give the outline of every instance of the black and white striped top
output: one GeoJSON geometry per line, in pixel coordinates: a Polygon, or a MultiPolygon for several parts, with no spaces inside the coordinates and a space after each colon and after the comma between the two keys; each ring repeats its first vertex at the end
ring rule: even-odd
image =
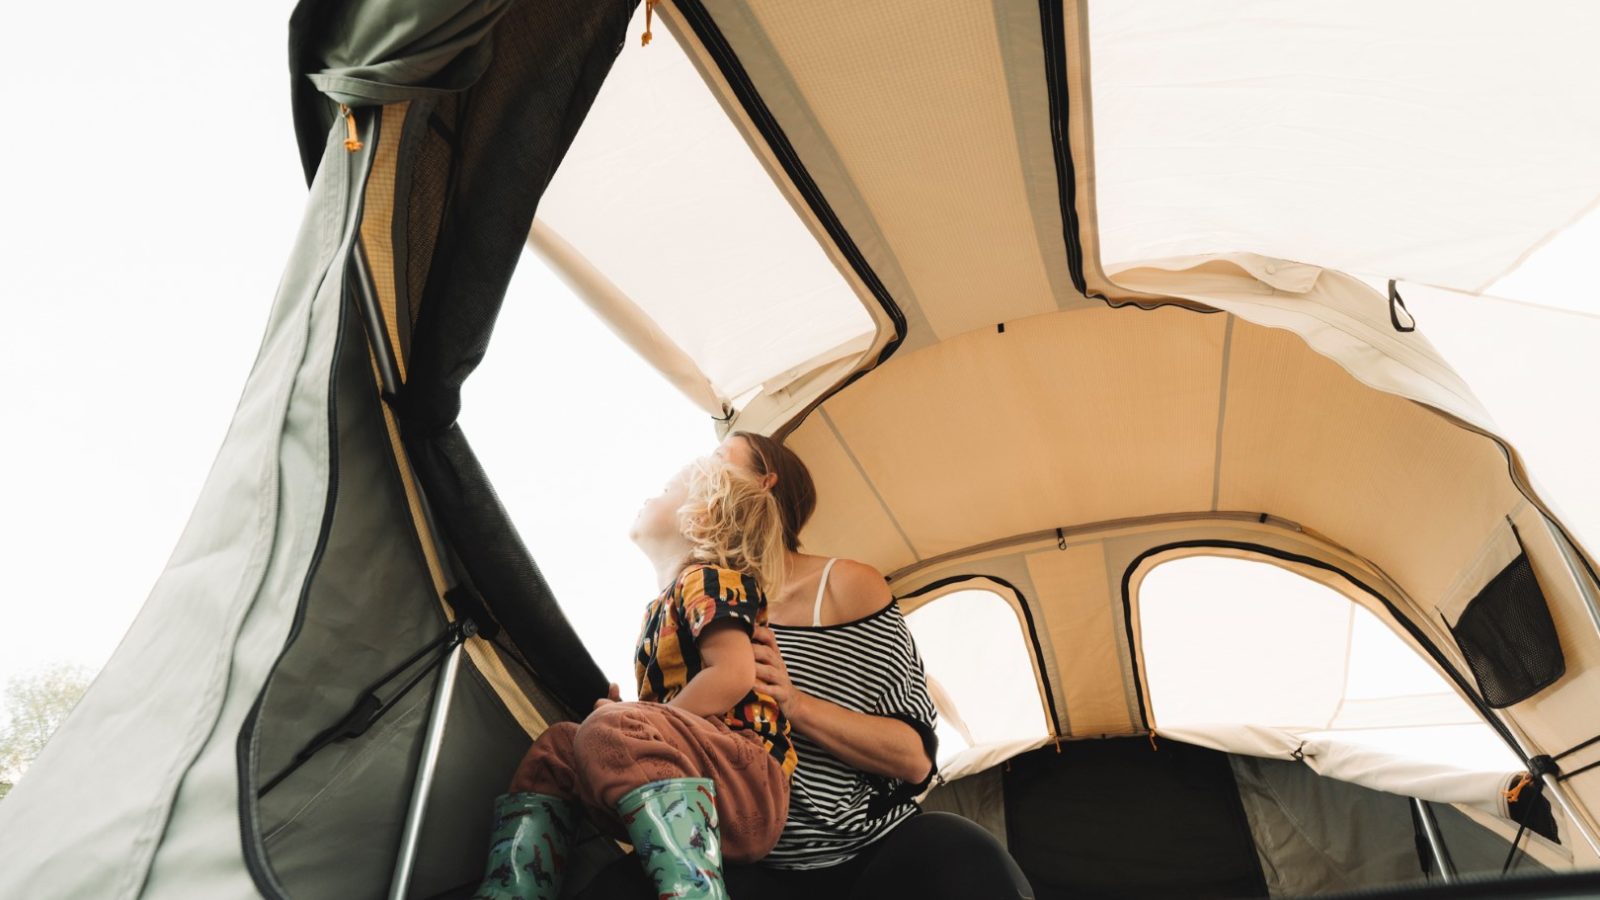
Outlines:
{"type": "MultiPolygon", "coordinates": [[[[937,715],[927,690],[924,667],[897,603],[893,602],[878,612],[852,622],[829,626],[772,626],[792,683],[806,693],[855,711],[897,718],[919,731],[931,760],[937,754],[933,731],[937,715]]],[[[835,758],[797,728],[791,735],[799,760],[792,779],[789,817],[778,843],[762,864],[794,870],[820,868],[846,862],[918,810],[913,799],[924,787],[861,772],[835,758]]]]}

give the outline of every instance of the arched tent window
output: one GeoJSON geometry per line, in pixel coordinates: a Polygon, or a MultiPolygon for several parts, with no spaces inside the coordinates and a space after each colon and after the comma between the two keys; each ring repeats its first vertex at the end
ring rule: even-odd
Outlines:
{"type": "Polygon", "coordinates": [[[1049,734],[1030,652],[1015,610],[1005,599],[989,589],[967,589],[944,594],[910,612],[907,621],[924,662],[940,717],[938,724],[939,758],[941,765],[968,747],[1020,740],[1039,739],[1049,734]]]}
{"type": "Polygon", "coordinates": [[[1314,739],[1328,737],[1404,756],[1472,769],[1515,769],[1519,765],[1513,753],[1431,665],[1370,611],[1328,586],[1267,562],[1221,557],[1190,557],[1167,562],[1148,572],[1137,591],[1143,666],[1157,729],[1226,725],[1264,726],[1314,739]]]}

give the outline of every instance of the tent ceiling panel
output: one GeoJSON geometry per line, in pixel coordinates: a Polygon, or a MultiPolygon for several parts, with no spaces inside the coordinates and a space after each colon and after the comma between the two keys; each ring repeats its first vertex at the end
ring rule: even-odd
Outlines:
{"type": "Polygon", "coordinates": [[[1600,7],[1578,1],[1518,5],[1444,0],[1395,4],[1383,0],[1197,3],[1160,1],[1088,4],[1096,193],[1101,259],[1109,264],[1158,257],[1245,250],[1357,272],[1480,291],[1600,199],[1600,74],[1600,7]]]}
{"type": "MultiPolygon", "coordinates": [[[[966,548],[990,539],[1070,524],[1210,508],[1225,317],[1179,311],[1100,308],[1046,315],[963,336],[894,359],[828,401],[801,429],[834,427],[919,553],[925,557],[966,548]]],[[[815,532],[826,535],[841,525],[819,511],[815,532]]]]}
{"type": "Polygon", "coordinates": [[[1061,259],[1060,217],[1052,162],[1041,172],[1033,169],[1039,147],[1021,147],[1018,140],[1028,136],[1050,150],[1037,3],[972,3],[967,0],[937,0],[915,4],[868,4],[845,0],[801,4],[763,0],[748,5],[748,16],[786,68],[801,101],[832,146],[897,257],[936,336],[942,338],[1001,321],[1055,309],[1057,292],[1045,254],[1061,259]],[[1033,202],[1040,188],[1048,189],[1040,209],[1051,227],[1038,229],[1033,202]],[[1009,49],[1026,71],[1011,73],[1009,49]],[[1018,78],[1016,97],[1007,77],[1018,78]]]}
{"type": "Polygon", "coordinates": [[[704,9],[772,115],[910,321],[909,346],[1082,301],[1067,270],[1037,3],[1020,0],[977,4],[951,0],[914,4],[728,2],[679,5],[704,9]]]}
{"type": "Polygon", "coordinates": [[[628,298],[697,364],[722,400],[732,400],[796,365],[860,352],[879,330],[873,316],[795,212],[670,33],[660,29],[650,47],[632,46],[621,54],[541,203],[538,217],[628,298]]]}
{"type": "Polygon", "coordinates": [[[1303,523],[1366,556],[1416,598],[1441,598],[1454,582],[1458,571],[1522,499],[1507,477],[1505,460],[1495,445],[1402,398],[1364,388],[1334,362],[1307,350],[1303,341],[1289,332],[1240,325],[1234,330],[1227,407],[1221,439],[1219,502],[1221,508],[1263,510],[1303,523]]]}

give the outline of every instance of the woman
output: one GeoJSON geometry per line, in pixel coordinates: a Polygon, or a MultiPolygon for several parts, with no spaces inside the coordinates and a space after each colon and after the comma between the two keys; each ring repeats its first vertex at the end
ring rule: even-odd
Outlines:
{"type": "Polygon", "coordinates": [[[783,518],[788,565],[784,587],[769,599],[769,627],[755,630],[758,690],[774,698],[790,722],[800,762],[793,777],[788,823],[773,852],[757,866],[731,867],[727,874],[731,897],[851,897],[985,898],[1032,897],[1024,875],[993,835],[963,817],[941,812],[923,813],[913,799],[925,790],[936,770],[935,714],[914,642],[883,575],[867,564],[800,553],[799,534],[816,507],[816,492],[807,469],[792,451],[768,437],[737,431],[718,450],[729,462],[769,479],[783,518]]]}
{"type": "MultiPolygon", "coordinates": [[[[816,493],[808,471],[794,453],[766,436],[737,432],[724,441],[717,454],[762,479],[774,493],[783,520],[787,567],[783,587],[768,599],[769,628],[755,629],[758,691],[774,698],[790,723],[799,761],[793,776],[788,821],[772,853],[758,864],[726,867],[729,896],[775,900],[821,897],[1007,898],[1033,896],[1023,874],[990,833],[960,816],[939,812],[922,813],[914,800],[935,774],[934,710],[913,640],[881,574],[866,564],[799,553],[799,534],[816,507],[816,493]]],[[[581,895],[586,898],[650,897],[625,860],[606,869],[581,895]]]]}

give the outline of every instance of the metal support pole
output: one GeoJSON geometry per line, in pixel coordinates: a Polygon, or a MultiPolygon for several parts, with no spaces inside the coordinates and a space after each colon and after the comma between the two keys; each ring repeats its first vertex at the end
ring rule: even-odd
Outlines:
{"type": "Polygon", "coordinates": [[[1457,876],[1436,819],[1427,803],[1419,798],[1411,798],[1424,832],[1436,868],[1439,873],[1441,882],[1447,884],[1457,882],[1457,876]]]}
{"type": "Polygon", "coordinates": [[[437,685],[415,778],[404,828],[391,882],[389,900],[405,900],[408,893],[423,820],[443,740],[448,712],[464,648],[458,643],[448,651],[437,685]]]}

